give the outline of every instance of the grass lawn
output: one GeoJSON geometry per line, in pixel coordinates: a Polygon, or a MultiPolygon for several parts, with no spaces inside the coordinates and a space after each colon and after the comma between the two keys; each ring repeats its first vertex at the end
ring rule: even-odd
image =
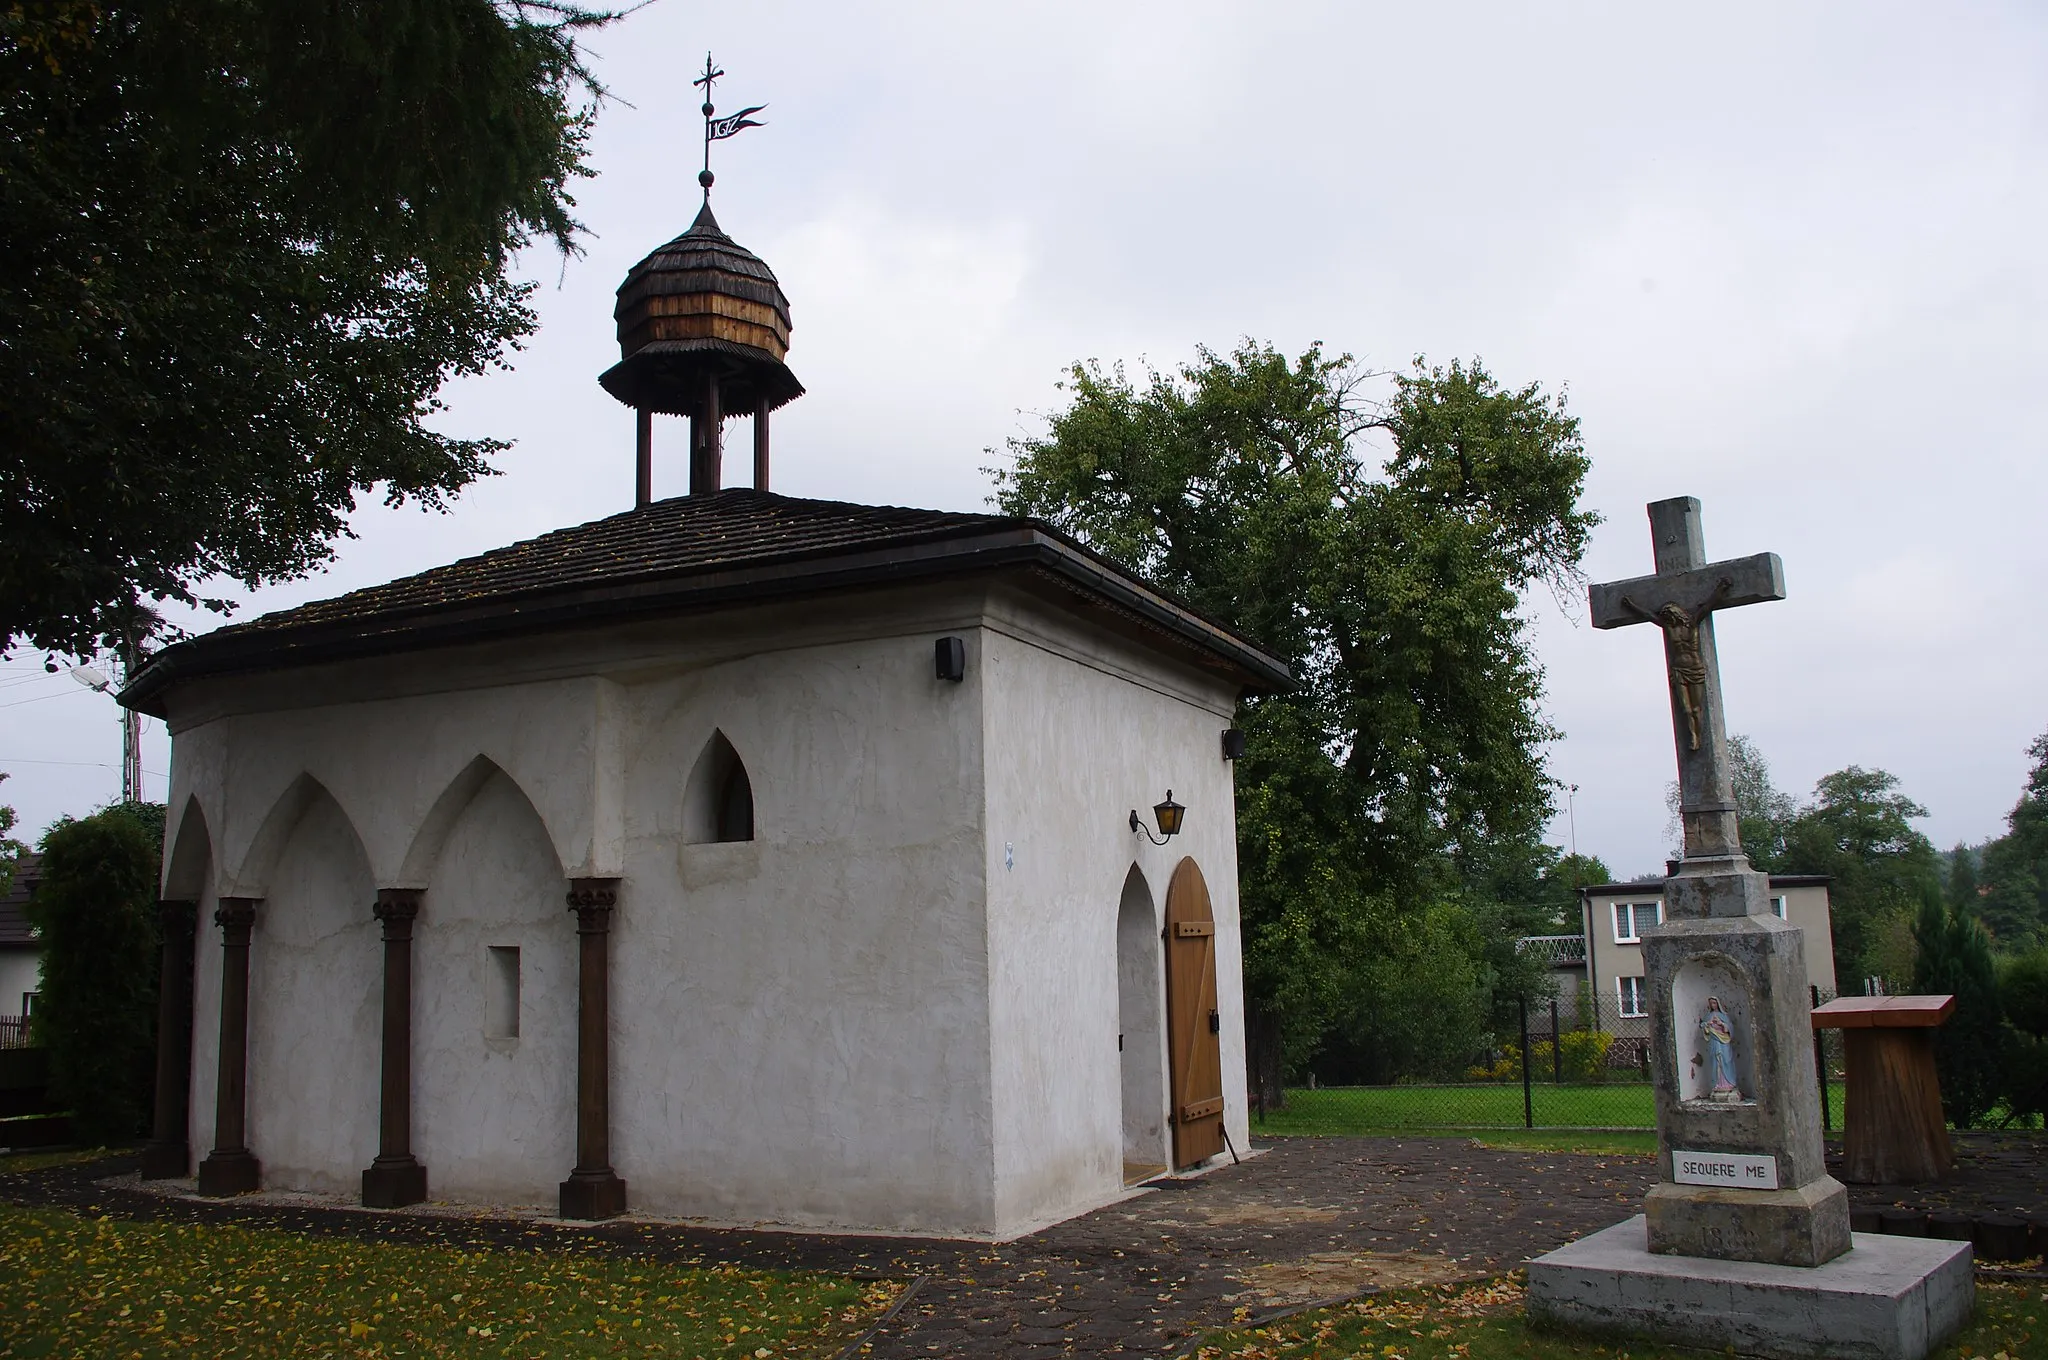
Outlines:
{"type": "MultiPolygon", "coordinates": [[[[1523,1090],[1519,1083],[1357,1087],[1289,1088],[1287,1108],[1268,1112],[1262,1121],[1254,1115],[1253,1132],[1277,1135],[1334,1135],[1519,1130],[1524,1126],[1523,1090]]],[[[1655,1129],[1652,1086],[1639,1082],[1558,1085],[1537,1081],[1530,1090],[1536,1130],[1603,1129],[1655,1129]]],[[[1832,1128],[1841,1129],[1842,1085],[1831,1086],[1832,1128]]]]}
{"type": "MultiPolygon", "coordinates": [[[[1709,1352],[1532,1330],[1522,1318],[1523,1290],[1517,1275],[1473,1285],[1456,1285],[1386,1294],[1297,1316],[1261,1329],[1213,1333],[1195,1353],[1199,1360],[1425,1360],[1650,1360],[1720,1354],[1709,1352]]],[[[1936,1360],[2002,1357],[2006,1360],[2048,1360],[2048,1342],[2036,1320],[2048,1315],[2048,1295],[2040,1287],[1979,1283],[1976,1318],[1959,1338],[1934,1353],[1936,1360]]]]}
{"type": "Polygon", "coordinates": [[[69,1357],[413,1357],[830,1357],[885,1309],[902,1286],[823,1275],[675,1266],[627,1258],[364,1243],[226,1226],[146,1224],[0,1206],[0,1356],[69,1357]]]}
{"type": "Polygon", "coordinates": [[[81,1148],[68,1147],[59,1149],[18,1151],[0,1155],[0,1174],[12,1174],[63,1166],[89,1164],[132,1149],[126,1148],[112,1149],[104,1147],[81,1148]]]}
{"type": "Polygon", "coordinates": [[[1653,1155],[1658,1147],[1654,1130],[1513,1129],[1509,1130],[1484,1130],[1471,1133],[1472,1140],[1483,1147],[1514,1150],[1575,1153],[1595,1155],[1653,1155]]]}

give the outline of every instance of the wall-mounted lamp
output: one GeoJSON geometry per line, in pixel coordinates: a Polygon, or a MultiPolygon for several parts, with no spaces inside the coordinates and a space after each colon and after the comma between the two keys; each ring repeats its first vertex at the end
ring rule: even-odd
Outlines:
{"type": "Polygon", "coordinates": [[[964,680],[966,658],[963,638],[955,636],[949,636],[936,639],[934,649],[936,678],[957,683],[964,680]]]}
{"type": "Polygon", "coordinates": [[[1224,729],[1221,733],[1221,752],[1224,759],[1233,761],[1241,757],[1246,747],[1246,737],[1242,729],[1232,727],[1224,729]]]}
{"type": "Polygon", "coordinates": [[[1129,826],[1134,833],[1143,832],[1152,844],[1163,845],[1181,830],[1185,807],[1173,800],[1172,792],[1169,788],[1164,801],[1155,805],[1153,811],[1161,836],[1154,838],[1145,826],[1134,808],[1129,814],[1129,826]]]}

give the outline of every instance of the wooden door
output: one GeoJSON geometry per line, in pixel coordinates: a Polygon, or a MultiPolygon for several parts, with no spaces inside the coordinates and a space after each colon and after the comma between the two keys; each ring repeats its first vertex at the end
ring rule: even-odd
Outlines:
{"type": "Polygon", "coordinates": [[[1223,1102],[1214,922],[1207,886],[1193,858],[1183,858],[1171,877],[1166,900],[1167,1001],[1174,1167],[1193,1166],[1224,1150],[1223,1102]]]}

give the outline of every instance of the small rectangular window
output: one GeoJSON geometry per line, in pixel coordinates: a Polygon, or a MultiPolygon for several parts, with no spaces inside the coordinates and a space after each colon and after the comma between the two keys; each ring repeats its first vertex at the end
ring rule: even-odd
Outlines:
{"type": "Polygon", "coordinates": [[[1645,997],[1642,977],[1617,977],[1617,986],[1620,1004],[1619,1015],[1625,1018],[1642,1018],[1646,1016],[1645,997]]]}
{"type": "Polygon", "coordinates": [[[1661,924],[1663,919],[1662,901],[1652,903],[1615,903],[1615,938],[1618,943],[1638,943],[1643,930],[1654,924],[1661,924]]]}
{"type": "Polygon", "coordinates": [[[1786,919],[1786,898],[1782,896],[1775,896],[1770,899],[1770,905],[1772,914],[1780,919],[1786,919]]]}
{"type": "Polygon", "coordinates": [[[520,986],[520,951],[518,947],[492,946],[487,948],[485,1034],[492,1038],[517,1038],[519,1034],[520,986]]]}

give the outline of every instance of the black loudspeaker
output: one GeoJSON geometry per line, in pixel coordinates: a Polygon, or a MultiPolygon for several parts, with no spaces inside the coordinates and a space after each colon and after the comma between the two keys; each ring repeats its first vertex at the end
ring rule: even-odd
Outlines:
{"type": "Polygon", "coordinates": [[[948,636],[936,640],[934,649],[936,678],[958,683],[964,680],[966,659],[964,640],[956,636],[948,636]]]}
{"type": "Polygon", "coordinates": [[[1232,727],[1223,730],[1221,734],[1221,749],[1223,758],[1227,760],[1235,760],[1242,756],[1247,742],[1243,730],[1232,727]]]}

